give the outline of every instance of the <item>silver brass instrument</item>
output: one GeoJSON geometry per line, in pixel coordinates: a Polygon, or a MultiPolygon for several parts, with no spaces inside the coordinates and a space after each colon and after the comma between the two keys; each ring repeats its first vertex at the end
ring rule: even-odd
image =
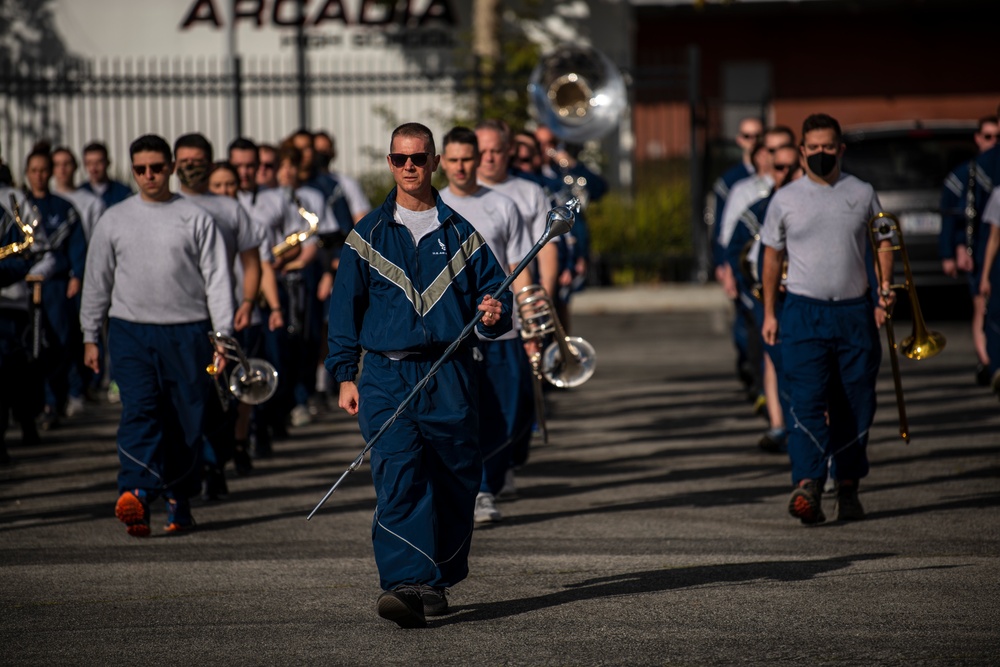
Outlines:
{"type": "Polygon", "coordinates": [[[10,209],[13,215],[15,223],[20,230],[24,237],[24,241],[16,242],[0,247],[0,260],[22,253],[30,249],[34,243],[35,239],[34,233],[36,221],[32,224],[26,223],[22,220],[19,207],[15,195],[10,195],[10,209]]]}
{"type": "Polygon", "coordinates": [[[596,369],[596,351],[584,338],[568,336],[560,323],[551,300],[540,285],[531,285],[522,289],[517,295],[517,305],[522,327],[521,335],[523,339],[540,341],[550,333],[554,339],[531,363],[547,381],[557,387],[564,388],[578,387],[591,378],[596,369]]]}
{"type": "Polygon", "coordinates": [[[279,258],[304,242],[317,233],[319,219],[318,215],[310,211],[306,210],[303,206],[299,205],[298,210],[299,215],[305,219],[309,225],[309,229],[305,231],[294,233],[287,236],[284,241],[272,247],[272,253],[275,258],[279,258]]]}
{"type": "MultiPolygon", "coordinates": [[[[913,329],[911,334],[898,345],[898,350],[905,356],[914,360],[921,360],[935,356],[945,348],[946,340],[942,334],[927,329],[920,307],[900,224],[898,218],[892,214],[881,212],[869,220],[868,232],[875,259],[875,268],[881,296],[887,298],[893,289],[901,288],[907,291],[911,305],[913,320],[913,329]],[[878,253],[898,251],[904,268],[904,282],[899,284],[890,284],[887,291],[881,287],[885,279],[878,258],[878,253]],[[891,246],[880,248],[876,235],[886,235],[891,234],[895,237],[891,246]]],[[[900,422],[900,435],[908,444],[910,439],[898,363],[897,350],[892,322],[892,310],[887,308],[885,321],[887,338],[900,422]]]]}
{"type": "MultiPolygon", "coordinates": [[[[220,332],[210,332],[208,335],[214,348],[223,350],[223,357],[238,363],[230,374],[228,388],[232,395],[241,402],[252,405],[262,404],[273,396],[278,386],[278,374],[274,366],[265,360],[256,358],[248,359],[237,340],[220,332]]],[[[222,396],[219,378],[221,369],[213,362],[206,368],[206,372],[214,378],[222,396]]]]}
{"type": "Polygon", "coordinates": [[[605,55],[593,48],[574,46],[563,46],[543,57],[532,73],[528,87],[534,115],[540,123],[548,126],[557,137],[566,142],[579,143],[602,136],[616,126],[627,102],[625,81],[618,69],[605,55]]]}

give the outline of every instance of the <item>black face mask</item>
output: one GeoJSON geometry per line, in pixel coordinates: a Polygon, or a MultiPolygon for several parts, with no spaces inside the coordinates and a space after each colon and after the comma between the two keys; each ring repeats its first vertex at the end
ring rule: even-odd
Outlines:
{"type": "Polygon", "coordinates": [[[838,155],[824,152],[823,151],[807,156],[806,160],[809,168],[811,171],[821,177],[826,177],[835,169],[838,163],[838,155]]]}

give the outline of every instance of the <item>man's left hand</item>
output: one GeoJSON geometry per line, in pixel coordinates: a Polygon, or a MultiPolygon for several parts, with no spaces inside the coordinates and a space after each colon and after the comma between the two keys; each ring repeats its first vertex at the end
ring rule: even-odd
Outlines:
{"type": "Polygon", "coordinates": [[[486,295],[478,307],[478,309],[484,313],[482,320],[485,326],[491,327],[498,324],[502,310],[501,302],[492,298],[490,295],[486,295]]]}

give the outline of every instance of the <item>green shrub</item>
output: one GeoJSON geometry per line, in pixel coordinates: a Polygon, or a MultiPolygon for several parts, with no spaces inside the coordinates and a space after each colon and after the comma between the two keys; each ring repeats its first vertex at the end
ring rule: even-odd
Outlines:
{"type": "Polygon", "coordinates": [[[690,264],[693,253],[691,233],[691,214],[689,189],[686,183],[680,180],[641,189],[632,199],[619,192],[612,192],[587,208],[587,220],[590,227],[593,260],[601,264],[612,284],[676,280],[690,264]]]}

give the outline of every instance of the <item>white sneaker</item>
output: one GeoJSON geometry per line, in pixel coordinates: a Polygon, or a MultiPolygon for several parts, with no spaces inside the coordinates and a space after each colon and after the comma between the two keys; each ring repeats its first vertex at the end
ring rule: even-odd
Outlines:
{"type": "Polygon", "coordinates": [[[290,415],[292,426],[298,427],[310,424],[312,420],[308,407],[304,405],[296,405],[292,410],[290,415]]]}
{"type": "Polygon", "coordinates": [[[79,415],[83,413],[85,409],[84,401],[82,397],[69,397],[66,406],[65,411],[66,417],[70,418],[76,415],[79,415]]]}
{"type": "Polygon", "coordinates": [[[511,468],[506,471],[505,476],[504,483],[498,495],[501,498],[513,498],[517,496],[517,490],[514,470],[511,468]]]}
{"type": "Polygon", "coordinates": [[[494,495],[486,493],[478,493],[476,500],[474,519],[475,523],[487,523],[498,522],[502,520],[502,513],[496,508],[494,495]]]}

